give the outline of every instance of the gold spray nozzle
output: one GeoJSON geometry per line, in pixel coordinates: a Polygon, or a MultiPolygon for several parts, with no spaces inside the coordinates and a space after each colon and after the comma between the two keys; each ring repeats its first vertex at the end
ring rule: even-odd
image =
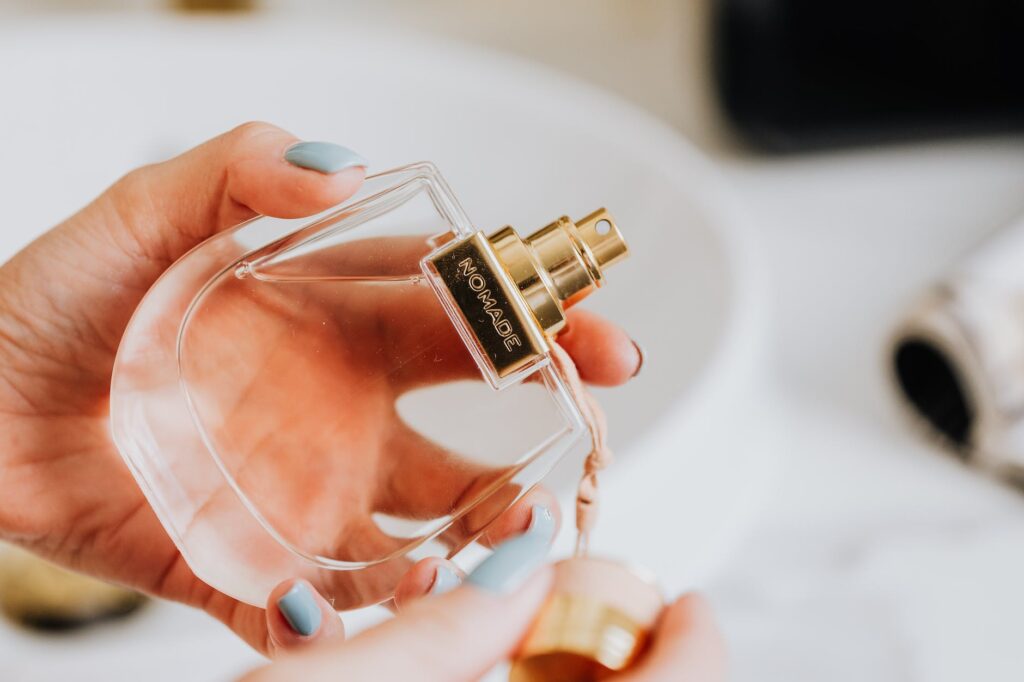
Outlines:
{"type": "Polygon", "coordinates": [[[622,260],[628,255],[628,247],[613,219],[606,209],[601,208],[576,222],[565,216],[521,239],[512,227],[504,227],[488,237],[499,259],[526,300],[544,333],[555,334],[565,325],[564,310],[588,295],[603,283],[603,269],[622,260]]]}
{"type": "Polygon", "coordinates": [[[600,208],[582,219],[576,222],[576,227],[581,239],[593,256],[598,267],[604,268],[624,260],[629,254],[628,246],[613,219],[606,209],[600,208]]]}

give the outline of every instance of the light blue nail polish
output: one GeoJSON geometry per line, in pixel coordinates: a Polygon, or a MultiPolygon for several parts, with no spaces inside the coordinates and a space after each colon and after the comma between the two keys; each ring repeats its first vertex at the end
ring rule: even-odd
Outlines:
{"type": "Polygon", "coordinates": [[[287,149],[284,155],[285,160],[296,166],[328,174],[332,174],[348,168],[358,166],[365,167],[369,165],[366,159],[352,150],[334,143],[310,141],[296,143],[287,149]]]}
{"type": "Polygon", "coordinates": [[[321,625],[322,613],[309,587],[303,583],[296,583],[290,590],[277,601],[277,605],[285,619],[296,633],[307,637],[315,634],[321,625]]]}
{"type": "Polygon", "coordinates": [[[503,543],[467,577],[467,583],[494,592],[509,592],[520,586],[544,560],[555,531],[555,522],[552,513],[541,505],[534,505],[531,510],[531,522],[526,532],[503,543]]]}
{"type": "Polygon", "coordinates": [[[439,595],[450,591],[456,587],[461,583],[461,578],[449,566],[440,563],[436,568],[434,580],[430,590],[430,595],[439,595]]]}

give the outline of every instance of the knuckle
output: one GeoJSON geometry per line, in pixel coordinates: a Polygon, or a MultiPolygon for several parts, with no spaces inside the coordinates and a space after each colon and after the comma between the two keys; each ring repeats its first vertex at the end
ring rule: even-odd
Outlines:
{"type": "Polygon", "coordinates": [[[120,178],[100,197],[99,204],[106,212],[108,219],[107,225],[117,227],[110,232],[115,238],[127,237],[120,245],[125,247],[134,255],[142,255],[135,253],[135,248],[138,244],[139,232],[147,223],[146,216],[153,209],[154,197],[152,193],[153,175],[156,171],[156,164],[137,168],[127,173],[120,178]]]}
{"type": "Polygon", "coordinates": [[[116,197],[135,196],[148,193],[149,177],[155,165],[146,165],[134,169],[126,173],[117,180],[110,188],[111,192],[116,197]]]}
{"type": "Polygon", "coordinates": [[[255,138],[268,134],[281,132],[281,129],[269,123],[261,121],[248,121],[237,126],[228,133],[227,136],[233,144],[243,144],[250,141],[255,138]]]}

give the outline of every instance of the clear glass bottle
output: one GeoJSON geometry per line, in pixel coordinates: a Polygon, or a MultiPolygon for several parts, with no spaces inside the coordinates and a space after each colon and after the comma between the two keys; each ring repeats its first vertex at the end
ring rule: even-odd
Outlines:
{"type": "Polygon", "coordinates": [[[113,439],[159,518],[197,577],[240,601],[262,606],[275,584],[289,577],[306,577],[341,610],[385,601],[412,562],[429,555],[454,556],[481,534],[490,522],[536,484],[566,452],[586,436],[579,410],[548,361],[551,338],[564,324],[564,309],[601,284],[603,268],[626,255],[626,246],[611,217],[603,209],[576,223],[564,217],[523,240],[509,227],[488,237],[475,230],[435,167],[424,162],[372,176],[352,200],[310,218],[288,220],[259,217],[209,239],[173,265],[146,295],[127,328],[116,359],[111,394],[113,439]]]}

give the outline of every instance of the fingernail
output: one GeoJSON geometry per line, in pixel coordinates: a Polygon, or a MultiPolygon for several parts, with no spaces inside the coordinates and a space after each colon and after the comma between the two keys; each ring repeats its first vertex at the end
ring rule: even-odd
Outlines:
{"type": "Polygon", "coordinates": [[[285,595],[278,599],[277,604],[284,617],[294,631],[299,634],[307,637],[315,634],[321,625],[322,613],[309,587],[305,584],[300,582],[295,584],[285,595]]]}
{"type": "Polygon", "coordinates": [[[352,150],[343,146],[327,142],[310,141],[296,143],[287,149],[284,155],[285,160],[296,166],[328,174],[336,173],[347,168],[359,166],[365,167],[369,165],[366,159],[352,150]]]}
{"type": "Polygon", "coordinates": [[[439,595],[450,591],[456,587],[461,583],[461,578],[450,568],[443,564],[439,564],[436,568],[433,582],[429,592],[432,595],[439,595]]]}
{"type": "Polygon", "coordinates": [[[638,363],[631,377],[634,378],[639,375],[644,366],[645,358],[645,352],[643,347],[635,340],[631,339],[632,343],[638,354],[638,363]]]}
{"type": "Polygon", "coordinates": [[[503,543],[467,577],[467,582],[476,586],[492,592],[503,593],[511,592],[522,584],[544,560],[555,531],[554,518],[550,511],[540,505],[534,505],[531,509],[531,522],[526,532],[503,543]]]}

